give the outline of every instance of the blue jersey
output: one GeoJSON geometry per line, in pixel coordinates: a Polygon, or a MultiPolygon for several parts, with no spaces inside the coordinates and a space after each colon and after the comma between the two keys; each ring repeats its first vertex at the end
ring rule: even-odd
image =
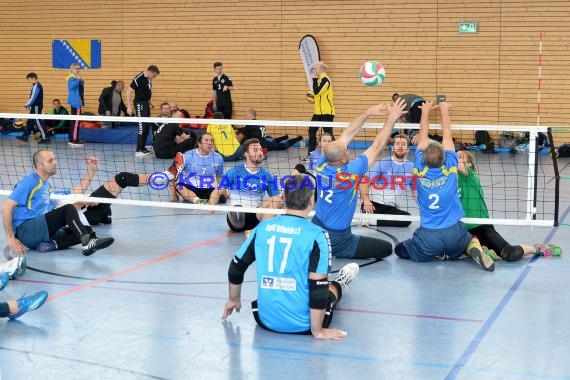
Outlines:
{"type": "Polygon", "coordinates": [[[258,207],[262,204],[264,196],[266,193],[270,196],[275,196],[280,194],[278,182],[278,178],[273,176],[265,167],[259,167],[256,172],[252,172],[247,169],[245,164],[230,168],[220,182],[219,187],[230,189],[230,200],[232,206],[239,205],[246,207],[258,207]]]}
{"type": "Polygon", "coordinates": [[[184,154],[185,163],[180,180],[185,184],[191,185],[196,188],[203,189],[213,188],[217,176],[222,176],[224,172],[224,163],[223,158],[218,152],[210,152],[207,156],[202,156],[198,151],[198,149],[194,149],[184,154]]]}
{"type": "Polygon", "coordinates": [[[356,182],[357,176],[362,176],[368,171],[368,158],[364,154],[349,162],[349,163],[340,167],[332,166],[325,162],[321,166],[316,169],[318,196],[316,207],[315,215],[323,224],[328,229],[340,231],[350,227],[352,219],[356,210],[359,196],[356,182]]]}
{"type": "Polygon", "coordinates": [[[370,184],[369,183],[372,201],[382,204],[389,205],[396,207],[403,207],[406,203],[406,192],[405,188],[407,187],[411,190],[416,190],[416,185],[413,173],[413,163],[407,160],[401,162],[397,161],[392,157],[386,157],[373,164],[368,173],[370,184]]]}
{"type": "Polygon", "coordinates": [[[317,167],[324,161],[324,157],[322,153],[319,149],[315,149],[317,150],[312,151],[309,156],[309,170],[316,170],[317,167]]]}
{"type": "Polygon", "coordinates": [[[275,331],[287,333],[302,332],[310,330],[311,324],[309,302],[309,285],[308,280],[310,272],[328,276],[330,272],[331,256],[328,234],[321,228],[301,217],[290,215],[281,215],[262,221],[254,230],[234,256],[248,265],[256,261],[258,292],[258,315],[264,325],[275,331]]]}
{"type": "Polygon", "coordinates": [[[445,152],[444,164],[439,168],[428,168],[423,161],[423,152],[417,148],[414,163],[414,174],[418,176],[417,185],[418,194],[417,198],[420,215],[420,223],[421,227],[433,229],[437,229],[449,227],[459,222],[463,214],[462,208],[458,194],[458,178],[457,173],[458,157],[456,152],[447,150],[445,152]]]}
{"type": "Polygon", "coordinates": [[[50,200],[50,196],[52,189],[48,182],[42,180],[36,172],[23,178],[17,185],[9,197],[13,201],[17,202],[17,206],[13,209],[13,229],[15,230],[23,223],[28,220],[33,219],[46,213],[54,209],[54,203],[50,200]]]}

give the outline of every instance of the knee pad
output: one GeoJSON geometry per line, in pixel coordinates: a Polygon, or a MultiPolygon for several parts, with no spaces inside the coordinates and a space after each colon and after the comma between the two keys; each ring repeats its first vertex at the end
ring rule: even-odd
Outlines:
{"type": "Polygon", "coordinates": [[[227,215],[227,221],[228,225],[232,231],[236,232],[240,232],[245,230],[246,224],[246,214],[241,212],[229,212],[227,215]]]}
{"type": "Polygon", "coordinates": [[[500,254],[503,259],[510,262],[516,261],[520,259],[524,256],[524,252],[523,248],[519,245],[513,246],[509,245],[505,247],[504,247],[500,254]]]}
{"type": "Polygon", "coordinates": [[[132,173],[128,172],[121,172],[115,176],[115,180],[119,187],[123,189],[130,186],[133,187],[138,187],[139,185],[139,175],[137,174],[132,173]]]}
{"type": "Polygon", "coordinates": [[[395,253],[399,258],[404,259],[410,259],[410,257],[406,248],[402,241],[395,246],[395,253]]]}

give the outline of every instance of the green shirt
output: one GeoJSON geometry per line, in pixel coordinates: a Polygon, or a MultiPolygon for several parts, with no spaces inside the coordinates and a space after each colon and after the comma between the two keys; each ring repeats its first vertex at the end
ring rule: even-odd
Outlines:
{"type": "MultiPolygon", "coordinates": [[[[461,171],[458,171],[458,179],[459,195],[464,212],[466,217],[475,218],[489,218],[489,214],[486,203],[485,203],[483,190],[479,179],[476,173],[471,168],[467,167],[468,175],[463,174],[461,171]]],[[[479,226],[479,224],[467,224],[467,228],[471,229],[479,226]]]]}

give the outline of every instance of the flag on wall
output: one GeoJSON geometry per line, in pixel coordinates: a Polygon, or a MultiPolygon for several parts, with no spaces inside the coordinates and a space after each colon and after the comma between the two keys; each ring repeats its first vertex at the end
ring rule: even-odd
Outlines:
{"type": "Polygon", "coordinates": [[[79,64],[82,69],[97,69],[101,68],[101,40],[77,39],[61,39],[52,41],[52,67],[68,69],[73,62],[79,64]]]}

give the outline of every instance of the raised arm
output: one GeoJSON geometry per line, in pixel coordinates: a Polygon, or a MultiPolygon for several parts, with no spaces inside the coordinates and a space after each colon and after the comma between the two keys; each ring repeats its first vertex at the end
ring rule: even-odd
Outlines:
{"type": "Polygon", "coordinates": [[[386,106],[389,111],[388,117],[383,127],[376,136],[371,146],[362,153],[368,157],[368,167],[370,168],[377,159],[387,143],[396,122],[405,112],[406,102],[400,97],[393,106],[386,106]]]}
{"type": "Polygon", "coordinates": [[[370,108],[352,121],[348,127],[344,129],[341,135],[337,140],[348,146],[352,140],[361,129],[364,124],[369,117],[374,116],[378,116],[385,115],[389,111],[389,107],[386,103],[382,103],[377,105],[370,108]]]}
{"type": "Polygon", "coordinates": [[[453,104],[445,102],[439,103],[439,108],[441,115],[441,121],[443,137],[442,143],[445,150],[449,150],[454,151],[455,149],[452,136],[450,116],[450,110],[453,106],[453,104]]]}
{"type": "Polygon", "coordinates": [[[419,149],[423,150],[426,148],[429,138],[428,136],[429,132],[429,117],[432,109],[436,108],[432,101],[426,101],[421,107],[422,113],[420,123],[420,129],[415,139],[415,142],[419,149]]]}
{"type": "Polygon", "coordinates": [[[80,181],[72,190],[72,194],[82,194],[86,192],[90,184],[98,169],[98,159],[93,156],[86,159],[88,168],[86,173],[80,181]]]}

